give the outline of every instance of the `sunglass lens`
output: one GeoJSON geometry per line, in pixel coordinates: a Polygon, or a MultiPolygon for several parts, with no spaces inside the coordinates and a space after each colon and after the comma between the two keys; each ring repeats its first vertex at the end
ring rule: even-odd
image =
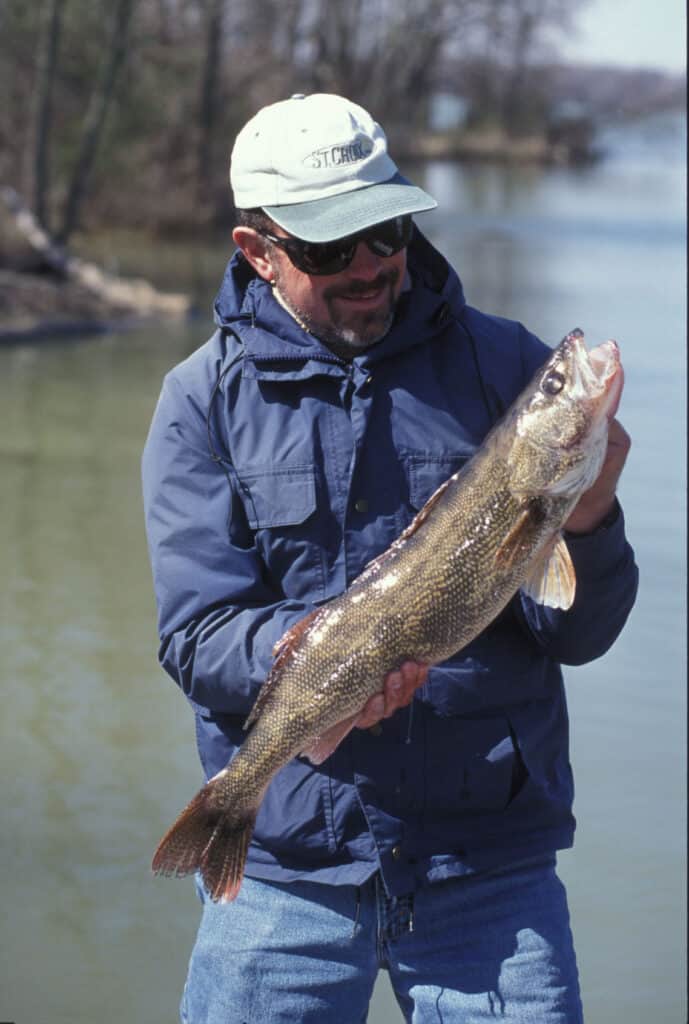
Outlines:
{"type": "Polygon", "coordinates": [[[384,257],[393,255],[409,244],[412,236],[413,224],[411,216],[401,216],[377,226],[367,238],[367,242],[372,251],[376,254],[384,257]]]}
{"type": "Polygon", "coordinates": [[[291,238],[288,245],[283,244],[291,260],[298,269],[310,275],[330,275],[339,273],[348,267],[352,260],[358,243],[364,240],[375,255],[386,257],[398,252],[410,242],[412,236],[413,224],[411,216],[401,216],[376,226],[367,232],[332,242],[318,243],[305,242],[291,238]]]}
{"type": "Polygon", "coordinates": [[[356,247],[345,240],[329,243],[305,243],[302,248],[300,254],[301,269],[310,274],[317,275],[325,275],[339,273],[351,262],[356,247]]]}

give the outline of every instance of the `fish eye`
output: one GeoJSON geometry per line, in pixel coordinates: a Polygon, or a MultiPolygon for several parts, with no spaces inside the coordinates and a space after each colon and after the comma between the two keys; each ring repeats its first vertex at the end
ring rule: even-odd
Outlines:
{"type": "Polygon", "coordinates": [[[565,384],[565,377],[557,371],[551,371],[544,379],[541,386],[543,391],[547,394],[552,395],[556,395],[561,392],[565,384]]]}

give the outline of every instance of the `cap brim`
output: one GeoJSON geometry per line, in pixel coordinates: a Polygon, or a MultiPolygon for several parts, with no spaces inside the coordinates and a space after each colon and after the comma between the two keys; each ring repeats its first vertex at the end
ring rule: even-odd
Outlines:
{"type": "Polygon", "coordinates": [[[437,207],[437,202],[427,193],[411,183],[399,173],[388,181],[368,186],[327,198],[289,205],[262,207],[272,220],[290,234],[308,242],[324,242],[333,241],[362,231],[374,225],[402,215],[424,212],[437,207]]]}

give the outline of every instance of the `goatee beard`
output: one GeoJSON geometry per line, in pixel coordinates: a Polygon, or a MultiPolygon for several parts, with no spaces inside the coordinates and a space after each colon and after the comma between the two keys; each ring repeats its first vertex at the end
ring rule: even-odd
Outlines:
{"type": "Polygon", "coordinates": [[[324,291],[323,296],[329,315],[329,322],[320,322],[304,311],[292,305],[285,297],[280,287],[280,279],[276,276],[273,286],[274,295],[279,302],[304,330],[310,333],[341,358],[348,360],[380,341],[387,335],[393,323],[397,298],[394,290],[400,275],[395,271],[380,275],[374,282],[352,281],[348,287],[334,287],[324,291]],[[353,298],[384,286],[388,289],[388,303],[379,310],[360,316],[361,324],[355,328],[342,323],[336,312],[335,303],[337,299],[353,298]]]}

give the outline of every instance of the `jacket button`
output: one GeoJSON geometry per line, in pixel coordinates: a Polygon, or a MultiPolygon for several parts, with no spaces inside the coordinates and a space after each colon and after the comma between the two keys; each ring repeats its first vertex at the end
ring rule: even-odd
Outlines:
{"type": "Polygon", "coordinates": [[[402,848],[398,843],[392,847],[391,853],[394,860],[399,860],[402,856],[402,848]]]}
{"type": "Polygon", "coordinates": [[[354,505],[354,509],[358,512],[362,513],[368,511],[369,503],[367,499],[363,498],[360,498],[355,501],[354,505]]]}

